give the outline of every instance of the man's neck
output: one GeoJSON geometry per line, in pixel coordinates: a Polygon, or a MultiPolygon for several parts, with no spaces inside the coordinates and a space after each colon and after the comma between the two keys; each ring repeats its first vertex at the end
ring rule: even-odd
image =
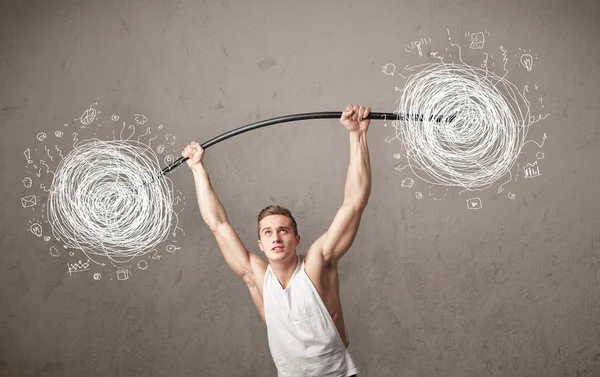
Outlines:
{"type": "Polygon", "coordinates": [[[294,272],[299,262],[299,258],[297,254],[295,254],[289,259],[280,261],[270,262],[271,268],[275,276],[280,283],[283,289],[285,289],[289,283],[294,272]]]}

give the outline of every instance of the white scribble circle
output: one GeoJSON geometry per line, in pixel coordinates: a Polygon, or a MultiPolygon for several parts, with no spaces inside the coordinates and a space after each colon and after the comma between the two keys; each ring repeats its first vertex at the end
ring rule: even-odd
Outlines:
{"type": "Polygon", "coordinates": [[[79,249],[88,254],[105,256],[117,262],[125,262],[148,252],[155,246],[166,239],[169,234],[173,213],[172,183],[166,176],[157,180],[156,175],[161,169],[158,159],[150,147],[132,140],[104,141],[93,139],[82,142],[58,164],[47,203],[48,220],[52,227],[52,233],[70,248],[79,249]]]}
{"type": "Polygon", "coordinates": [[[119,115],[112,115],[111,118],[112,121],[118,121],[119,119],[119,115]]]}
{"type": "Polygon", "coordinates": [[[61,138],[64,134],[61,130],[57,130],[56,132],[55,130],[55,136],[59,138],[61,138]]]}
{"type": "Polygon", "coordinates": [[[528,127],[524,121],[529,119],[529,103],[513,84],[489,71],[462,64],[451,64],[436,63],[423,66],[421,70],[408,78],[399,101],[398,113],[405,116],[405,120],[396,128],[397,136],[403,142],[411,170],[421,179],[431,184],[462,187],[469,189],[480,189],[487,188],[510,171],[516,160],[525,141],[528,127]],[[445,116],[438,122],[438,116],[445,116]]]}

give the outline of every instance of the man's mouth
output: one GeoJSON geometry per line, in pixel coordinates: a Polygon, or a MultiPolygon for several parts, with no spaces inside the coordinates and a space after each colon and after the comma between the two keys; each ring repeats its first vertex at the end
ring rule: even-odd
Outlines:
{"type": "Polygon", "coordinates": [[[283,250],[283,246],[277,246],[273,248],[272,247],[272,251],[279,251],[283,250]]]}

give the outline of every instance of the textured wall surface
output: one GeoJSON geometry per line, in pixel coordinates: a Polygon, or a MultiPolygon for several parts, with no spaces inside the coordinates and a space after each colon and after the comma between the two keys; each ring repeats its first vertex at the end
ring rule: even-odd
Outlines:
{"type": "MultiPolygon", "coordinates": [[[[506,174],[483,190],[427,183],[418,169],[403,168],[409,159],[396,123],[373,120],[368,134],[374,187],[356,242],[340,263],[340,292],[354,356],[363,376],[600,376],[600,183],[598,43],[600,8],[598,1],[338,1],[115,1],[4,1],[0,18],[0,376],[276,376],[263,323],[243,283],[228,269],[196,206],[192,176],[185,164],[168,175],[176,201],[178,228],[151,251],[134,248],[134,259],[124,264],[60,243],[48,220],[52,173],[59,174],[59,153],[71,154],[77,141],[94,138],[124,139],[123,132],[145,142],[147,128],[175,157],[192,140],[202,142],[239,126],[283,115],[317,111],[340,111],[348,104],[365,104],[380,112],[396,111],[403,88],[426,63],[463,64],[493,72],[512,84],[525,112],[519,131],[529,130],[506,174]],[[22,199],[35,195],[34,207],[22,199]]],[[[205,164],[232,223],[249,249],[257,253],[255,220],[259,210],[272,202],[290,207],[299,224],[302,253],[327,228],[342,200],[349,152],[347,131],[334,119],[288,123],[245,133],[208,148],[205,164]]],[[[445,98],[468,98],[471,93],[458,90],[445,98]]],[[[473,120],[478,109],[490,107],[474,101],[473,120]]]]}

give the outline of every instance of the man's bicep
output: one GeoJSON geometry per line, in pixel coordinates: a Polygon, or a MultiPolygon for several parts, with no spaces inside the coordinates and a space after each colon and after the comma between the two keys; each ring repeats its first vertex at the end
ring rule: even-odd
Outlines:
{"type": "Polygon", "coordinates": [[[324,259],[331,263],[336,263],[348,250],[352,244],[357,234],[361,219],[363,209],[352,204],[344,203],[340,208],[336,214],[328,230],[319,240],[319,245],[322,250],[324,259]]]}
{"type": "Polygon", "coordinates": [[[224,258],[226,262],[236,275],[241,278],[244,278],[251,273],[250,253],[244,245],[235,231],[229,223],[221,223],[213,230],[213,234],[224,258]]]}

